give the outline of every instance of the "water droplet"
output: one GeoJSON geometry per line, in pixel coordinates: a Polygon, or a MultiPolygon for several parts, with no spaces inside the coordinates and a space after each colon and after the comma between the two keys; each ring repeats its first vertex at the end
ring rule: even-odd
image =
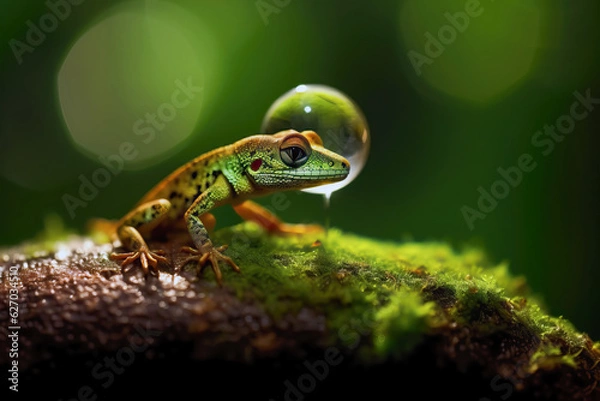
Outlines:
{"type": "Polygon", "coordinates": [[[326,223],[325,224],[325,234],[327,238],[328,236],[330,225],[330,208],[331,198],[332,192],[327,192],[323,194],[324,196],[324,208],[326,217],[325,218],[326,223]]]}
{"type": "Polygon", "coordinates": [[[344,181],[304,190],[307,192],[323,194],[328,197],[335,191],[347,185],[354,180],[363,168],[367,160],[370,146],[370,134],[366,119],[357,104],[347,95],[336,89],[322,85],[312,84],[308,85],[300,85],[284,94],[274,102],[266,114],[262,124],[261,132],[270,134],[289,129],[294,129],[298,131],[313,130],[320,136],[326,148],[347,158],[351,166],[349,175],[344,181]]]}

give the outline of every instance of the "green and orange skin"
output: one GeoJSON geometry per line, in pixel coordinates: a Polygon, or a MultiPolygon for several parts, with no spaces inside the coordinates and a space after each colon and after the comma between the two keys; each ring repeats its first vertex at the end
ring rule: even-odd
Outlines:
{"type": "Polygon", "coordinates": [[[281,234],[310,232],[316,230],[318,226],[289,225],[281,222],[274,216],[248,199],[286,190],[298,190],[340,181],[347,177],[350,167],[346,159],[324,148],[320,137],[313,131],[298,132],[293,130],[286,130],[273,135],[254,135],[204,154],[187,163],[165,178],[142,198],[134,209],[123,217],[116,225],[116,235],[127,252],[111,254],[111,259],[121,261],[122,269],[139,259],[145,275],[158,275],[157,262],[168,263],[164,251],[150,251],[144,238],[151,238],[152,233],[180,226],[184,221],[195,247],[185,247],[181,250],[192,254],[182,265],[192,261],[198,264],[200,274],[206,265],[211,264],[218,283],[221,284],[222,276],[219,267],[219,261],[224,261],[236,271],[241,271],[232,259],[222,254],[228,246],[214,247],[208,232],[214,227],[215,221],[209,211],[225,204],[231,204],[236,212],[245,219],[255,221],[273,233],[281,234]]]}

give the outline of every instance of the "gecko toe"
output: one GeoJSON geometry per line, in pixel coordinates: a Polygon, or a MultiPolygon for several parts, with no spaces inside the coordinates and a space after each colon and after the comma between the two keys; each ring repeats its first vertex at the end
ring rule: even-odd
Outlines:
{"type": "Polygon", "coordinates": [[[222,254],[229,246],[225,245],[215,248],[210,245],[203,248],[203,251],[187,246],[181,248],[182,252],[193,254],[182,262],[178,271],[180,271],[187,264],[193,262],[197,264],[197,274],[199,278],[205,269],[210,266],[214,273],[217,283],[222,287],[222,273],[219,267],[219,262],[222,261],[228,264],[236,272],[241,272],[239,268],[231,258],[222,254]]]}
{"type": "Polygon", "coordinates": [[[130,252],[116,253],[114,252],[110,254],[109,257],[112,260],[117,260],[126,259],[136,254],[138,252],[130,252]]]}
{"type": "Polygon", "coordinates": [[[163,256],[165,252],[161,250],[153,251],[149,250],[145,245],[135,252],[113,253],[109,256],[111,260],[117,261],[121,267],[121,273],[125,274],[135,267],[134,262],[139,259],[140,263],[140,266],[145,277],[148,278],[149,275],[157,276],[159,275],[158,264],[160,262],[169,265],[168,260],[163,256]]]}
{"type": "Polygon", "coordinates": [[[229,247],[230,246],[226,244],[221,246],[220,246],[214,249],[221,253],[226,251],[229,247]]]}
{"type": "Polygon", "coordinates": [[[223,255],[222,256],[221,254],[220,259],[230,265],[235,272],[241,273],[241,271],[239,267],[237,265],[230,257],[223,255]]]}

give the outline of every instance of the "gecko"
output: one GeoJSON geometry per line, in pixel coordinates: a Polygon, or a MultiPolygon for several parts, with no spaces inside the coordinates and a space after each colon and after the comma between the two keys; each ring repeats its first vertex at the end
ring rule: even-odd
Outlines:
{"type": "Polygon", "coordinates": [[[181,251],[191,255],[180,264],[196,263],[199,276],[207,266],[211,266],[218,284],[222,286],[222,275],[219,265],[220,261],[226,263],[236,272],[240,272],[239,266],[229,257],[224,255],[227,245],[215,246],[209,237],[217,222],[211,210],[226,204],[231,204],[235,212],[245,220],[254,221],[273,234],[301,234],[320,230],[320,226],[283,223],[269,211],[250,199],[282,191],[303,189],[340,181],[349,176],[350,164],[347,159],[325,148],[319,135],[313,131],[299,132],[291,129],[270,135],[253,135],[199,156],[174,171],[143,196],[133,209],[113,224],[113,234],[120,242],[125,252],[112,252],[109,258],[120,264],[123,275],[126,267],[135,265],[138,260],[145,277],[158,276],[158,262],[169,264],[163,250],[150,250],[146,242],[157,233],[185,225],[194,245],[182,247],[181,251]]]}

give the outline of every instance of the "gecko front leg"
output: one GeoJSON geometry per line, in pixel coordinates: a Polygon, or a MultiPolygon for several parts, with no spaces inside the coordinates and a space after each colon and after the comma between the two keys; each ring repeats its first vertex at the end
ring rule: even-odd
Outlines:
{"type": "Polygon", "coordinates": [[[236,272],[240,272],[239,268],[231,258],[222,254],[227,249],[227,245],[219,247],[214,247],[212,241],[209,239],[208,232],[202,221],[201,216],[221,204],[232,196],[232,191],[224,176],[220,175],[211,186],[208,190],[201,194],[194,202],[186,212],[184,216],[187,227],[195,247],[184,247],[180,250],[194,255],[184,260],[181,267],[191,262],[196,262],[198,265],[198,275],[200,275],[205,267],[210,264],[217,280],[218,284],[222,286],[222,274],[219,267],[219,262],[223,261],[230,265],[236,272]]]}
{"type": "Polygon", "coordinates": [[[168,211],[171,205],[169,201],[164,199],[159,199],[141,205],[123,217],[117,229],[117,234],[122,244],[129,252],[118,253],[114,252],[110,255],[110,259],[120,261],[122,273],[126,272],[124,268],[139,259],[143,272],[146,277],[150,274],[157,276],[158,272],[157,263],[161,262],[168,264],[167,259],[163,256],[165,252],[160,250],[154,251],[150,250],[139,230],[145,231],[149,231],[158,224],[168,211]]]}

